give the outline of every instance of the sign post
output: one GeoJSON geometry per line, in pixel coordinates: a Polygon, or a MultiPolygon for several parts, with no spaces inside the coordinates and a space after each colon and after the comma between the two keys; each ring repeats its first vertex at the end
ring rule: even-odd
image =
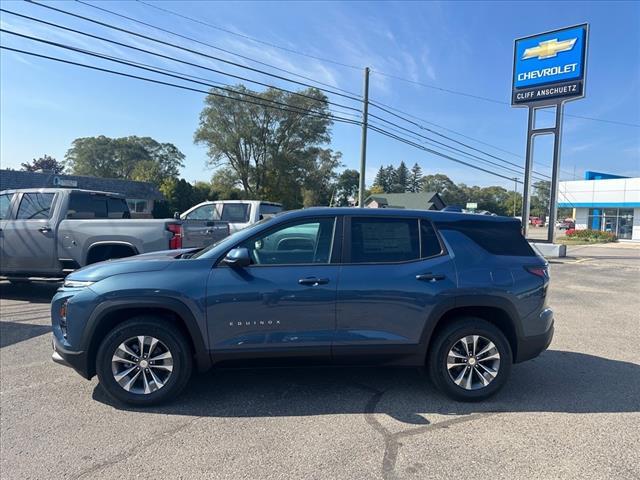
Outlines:
{"type": "Polygon", "coordinates": [[[552,174],[550,184],[550,197],[547,242],[553,243],[555,239],[555,223],[560,165],[561,131],[564,103],[584,97],[585,93],[587,49],[589,28],[587,23],[517,39],[515,42],[511,101],[512,107],[525,107],[529,108],[522,214],[523,234],[528,237],[532,177],[533,171],[533,150],[535,137],[542,135],[554,135],[552,174]],[[537,127],[536,116],[543,109],[555,109],[555,124],[551,127],[537,127]]]}

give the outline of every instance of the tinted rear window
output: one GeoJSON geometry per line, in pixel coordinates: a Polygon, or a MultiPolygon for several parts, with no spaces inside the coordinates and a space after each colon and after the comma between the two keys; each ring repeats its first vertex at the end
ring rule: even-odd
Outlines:
{"type": "Polygon", "coordinates": [[[427,258],[436,256],[442,253],[442,248],[438,238],[434,229],[430,222],[426,220],[420,220],[420,226],[421,230],[420,234],[421,244],[421,258],[427,258]]]}
{"type": "Polygon", "coordinates": [[[223,208],[221,218],[221,220],[233,223],[245,223],[249,221],[249,204],[244,204],[226,203],[228,204],[223,204],[223,208]]]}
{"type": "Polygon", "coordinates": [[[351,263],[383,263],[408,261],[420,258],[420,249],[417,219],[409,219],[373,217],[369,218],[351,218],[351,263]]]}
{"type": "Polygon", "coordinates": [[[107,218],[107,197],[103,195],[96,195],[81,193],[71,193],[69,200],[69,204],[67,212],[67,218],[77,219],[107,218]]]}
{"type": "Polygon", "coordinates": [[[465,220],[454,222],[437,222],[436,225],[439,230],[452,230],[460,232],[472,240],[482,248],[488,252],[495,255],[514,256],[537,256],[521,233],[519,222],[500,222],[472,220],[465,220]]]}
{"type": "Polygon", "coordinates": [[[118,219],[131,218],[127,202],[124,198],[108,197],[107,204],[108,218],[114,219],[118,219]]]}

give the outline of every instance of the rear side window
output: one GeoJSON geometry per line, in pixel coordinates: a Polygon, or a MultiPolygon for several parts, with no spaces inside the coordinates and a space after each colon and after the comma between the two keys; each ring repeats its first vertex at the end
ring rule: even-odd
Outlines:
{"type": "Polygon", "coordinates": [[[0,220],[3,220],[7,218],[9,213],[9,209],[11,204],[11,200],[13,196],[13,194],[6,194],[0,196],[0,220]]]}
{"type": "Polygon", "coordinates": [[[418,219],[372,217],[370,218],[351,218],[351,263],[384,263],[410,261],[420,258],[420,251],[418,227],[418,219]]]}
{"type": "Polygon", "coordinates": [[[520,229],[520,223],[515,221],[503,222],[495,222],[472,220],[465,220],[456,222],[437,222],[437,227],[441,230],[452,230],[460,232],[475,242],[475,243],[488,252],[495,255],[512,256],[536,256],[534,251],[526,240],[522,235],[520,229]]]}
{"type": "Polygon", "coordinates": [[[278,205],[262,204],[260,204],[259,211],[259,218],[267,218],[276,214],[282,211],[282,207],[278,205]]]}
{"type": "Polygon", "coordinates": [[[120,219],[131,218],[128,206],[126,200],[122,198],[108,197],[107,202],[107,206],[108,218],[113,219],[120,219]]]}
{"type": "Polygon", "coordinates": [[[51,215],[51,208],[55,193],[25,193],[22,197],[17,215],[17,219],[27,220],[34,219],[49,219],[51,215]]]}
{"type": "Polygon", "coordinates": [[[69,204],[67,212],[67,218],[74,219],[102,219],[107,218],[107,197],[104,195],[95,195],[84,193],[70,193],[69,204]]]}
{"type": "Polygon", "coordinates": [[[221,220],[233,223],[245,223],[249,221],[249,204],[234,204],[226,203],[228,204],[223,204],[223,208],[221,218],[221,220]]]}
{"type": "Polygon", "coordinates": [[[426,220],[421,220],[420,222],[421,258],[427,258],[439,255],[442,253],[442,247],[435,231],[431,223],[426,220]]]}

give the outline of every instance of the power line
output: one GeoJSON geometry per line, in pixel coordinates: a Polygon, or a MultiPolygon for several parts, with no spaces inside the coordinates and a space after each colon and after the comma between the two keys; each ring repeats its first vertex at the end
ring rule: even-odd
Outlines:
{"type": "MultiPolygon", "coordinates": [[[[449,89],[413,80],[408,79],[395,75],[382,72],[376,70],[372,70],[373,73],[383,76],[419,86],[436,90],[447,93],[483,101],[496,104],[511,106],[511,103],[505,101],[482,96],[456,90],[449,89]]],[[[602,119],[593,117],[565,113],[564,116],[593,121],[631,127],[640,128],[640,124],[637,124],[606,119],[602,119]]]]}
{"type": "MultiPolygon", "coordinates": [[[[210,55],[200,51],[177,45],[152,37],[145,35],[107,23],[51,6],[30,0],[24,0],[29,3],[77,18],[118,31],[160,44],[218,61],[243,69],[249,70],[258,73],[309,88],[318,88],[317,86],[295,80],[279,75],[218,57],[210,55]]],[[[358,98],[338,92],[326,89],[319,89],[325,92],[357,101],[362,101],[358,98]]]]}
{"type": "MultiPolygon", "coordinates": [[[[341,88],[283,68],[252,58],[220,47],[177,32],[160,27],[120,13],[80,0],[75,1],[87,6],[110,14],[169,34],[221,51],[275,70],[307,80],[323,86],[328,87],[360,98],[360,94],[349,91],[341,88]]],[[[155,8],[159,8],[152,5],[147,5],[155,8]]]]}
{"type": "MultiPolygon", "coordinates": [[[[379,109],[393,116],[424,130],[453,142],[471,150],[476,151],[499,161],[516,167],[522,169],[522,166],[512,162],[508,161],[482,150],[478,149],[463,142],[461,142],[448,136],[433,130],[420,124],[395,113],[385,108],[370,102],[374,106],[379,109]]],[[[545,175],[535,172],[541,175],[545,176],[545,175]]]]}
{"type": "MultiPolygon", "coordinates": [[[[363,70],[363,67],[348,64],[327,58],[314,55],[304,52],[265,41],[251,36],[240,33],[173,11],[142,0],[136,0],[141,4],[202,25],[233,35],[258,43],[282,50],[287,52],[352,69],[363,70]]],[[[457,90],[445,88],[439,86],[405,78],[398,75],[388,73],[373,69],[370,71],[385,77],[450,94],[461,96],[491,103],[511,106],[509,102],[457,90]]],[[[631,127],[640,128],[640,124],[631,123],[572,114],[565,114],[565,116],[586,120],[631,127]]]]}
{"type": "Polygon", "coordinates": [[[328,118],[340,122],[359,125],[357,120],[343,119],[330,115],[325,115],[318,113],[308,111],[304,112],[272,106],[261,102],[256,102],[243,99],[235,98],[205,90],[198,89],[187,86],[122,72],[59,58],[15,48],[0,45],[0,49],[11,51],[63,63],[112,74],[148,82],[195,92],[236,101],[269,108],[276,110],[324,118],[328,118]]]}
{"type": "Polygon", "coordinates": [[[179,13],[141,0],[137,0],[138,2],[147,6],[173,15],[214,29],[252,41],[258,43],[298,55],[333,64],[344,67],[359,70],[363,70],[363,67],[348,64],[334,60],[310,54],[262,40],[246,35],[191,17],[179,13]]]}
{"type": "MultiPolygon", "coordinates": [[[[451,129],[446,128],[436,123],[434,123],[401,110],[381,103],[377,101],[370,101],[371,105],[393,116],[439,136],[446,138],[456,143],[489,156],[506,163],[522,168],[522,166],[508,161],[459,141],[426,127],[395,113],[389,110],[401,113],[405,116],[432,125],[460,136],[503,152],[519,158],[525,158],[522,156],[483,141],[474,138],[451,129]]],[[[549,178],[549,176],[538,172],[534,172],[549,178]]],[[[572,174],[564,170],[560,170],[567,174],[572,174]]],[[[542,165],[550,166],[550,164],[544,164],[542,165]]]]}
{"type": "MultiPolygon", "coordinates": [[[[152,66],[137,62],[133,62],[120,58],[67,45],[19,33],[0,28],[0,32],[6,33],[49,45],[73,51],[125,65],[182,80],[184,80],[218,89],[232,94],[241,95],[264,102],[264,106],[270,107],[272,104],[296,110],[300,113],[311,113],[313,110],[298,107],[274,100],[267,99],[254,94],[242,92],[226,87],[213,85],[213,83],[196,80],[192,80],[176,72],[167,73],[167,70],[163,71],[152,66]]],[[[338,120],[352,120],[333,115],[331,118],[338,120]]],[[[315,112],[314,113],[321,114],[321,112],[315,112]]],[[[233,98],[228,96],[226,98],[233,98]]]]}
{"type": "Polygon", "coordinates": [[[503,152],[518,158],[524,158],[522,155],[509,151],[497,146],[472,137],[452,129],[448,128],[436,123],[414,115],[412,114],[376,100],[377,101],[371,101],[370,103],[379,105],[403,114],[409,117],[427,124],[429,124],[441,129],[473,141],[503,152]]]}
{"type": "MultiPolygon", "coordinates": [[[[57,28],[63,30],[68,31],[95,39],[151,55],[176,62],[216,73],[277,90],[313,100],[320,101],[318,98],[302,93],[278,87],[262,82],[216,69],[152,51],[124,43],[58,24],[15,12],[0,8],[0,12],[6,13],[57,28]]],[[[360,112],[358,108],[334,102],[328,101],[329,104],[355,111],[360,112]]]]}
{"type": "MultiPolygon", "coordinates": [[[[488,174],[505,179],[510,181],[514,181],[514,178],[499,174],[483,168],[460,160],[437,151],[426,147],[389,132],[374,126],[370,126],[372,130],[406,144],[444,158],[464,165],[477,170],[482,171],[488,174]]],[[[518,184],[523,182],[517,180],[518,184]]]]}
{"type": "MultiPolygon", "coordinates": [[[[0,49],[11,51],[58,62],[116,75],[180,89],[229,99],[227,96],[187,86],[136,75],[81,63],[15,48],[0,45],[0,49]]],[[[512,177],[505,176],[463,161],[429,148],[423,146],[394,134],[375,126],[370,126],[372,130],[394,139],[441,157],[500,178],[513,181],[512,177]]],[[[242,99],[232,98],[232,100],[262,106],[265,104],[242,99]]],[[[266,105],[267,107],[282,111],[287,111],[293,113],[301,113],[295,111],[266,105]]],[[[353,120],[337,120],[345,123],[360,124],[360,122],[353,120]]],[[[334,118],[335,117],[311,113],[306,114],[311,115],[334,118]]]]}
{"type": "Polygon", "coordinates": [[[415,132],[392,122],[376,115],[370,113],[370,116],[377,119],[394,126],[404,131],[428,140],[439,145],[444,146],[459,153],[472,157],[477,160],[479,160],[497,167],[500,168],[513,171],[515,173],[522,174],[522,172],[511,169],[511,168],[483,158],[478,156],[464,151],[428,137],[415,132]]]}
{"type": "MultiPolygon", "coordinates": [[[[380,122],[377,122],[373,120],[369,120],[369,123],[376,126],[401,135],[407,136],[421,144],[431,144],[433,141],[419,137],[415,134],[407,133],[388,125],[384,125],[380,122]]],[[[437,148],[443,148],[447,151],[456,153],[464,155],[465,157],[474,160],[478,159],[467,153],[455,150],[451,147],[447,146],[440,146],[437,148]]],[[[511,173],[519,175],[523,175],[523,172],[510,167],[504,166],[499,166],[499,168],[511,173]]],[[[537,180],[548,181],[540,177],[533,177],[537,180]]]]}

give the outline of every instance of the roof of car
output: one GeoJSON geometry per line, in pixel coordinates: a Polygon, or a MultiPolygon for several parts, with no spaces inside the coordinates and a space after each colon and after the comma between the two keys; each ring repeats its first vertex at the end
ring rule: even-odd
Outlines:
{"type": "Polygon", "coordinates": [[[512,217],[484,215],[477,215],[468,213],[450,212],[427,210],[397,209],[393,208],[368,208],[346,207],[311,207],[305,209],[282,212],[277,218],[284,218],[301,217],[315,215],[335,215],[368,216],[403,217],[422,217],[441,222],[470,220],[474,221],[501,222],[519,221],[512,217]]]}
{"type": "Polygon", "coordinates": [[[74,188],[26,188],[22,189],[16,189],[4,190],[0,192],[0,194],[25,193],[56,193],[62,191],[76,192],[93,194],[106,195],[121,198],[126,198],[122,194],[113,192],[99,191],[82,189],[74,188]]]}

